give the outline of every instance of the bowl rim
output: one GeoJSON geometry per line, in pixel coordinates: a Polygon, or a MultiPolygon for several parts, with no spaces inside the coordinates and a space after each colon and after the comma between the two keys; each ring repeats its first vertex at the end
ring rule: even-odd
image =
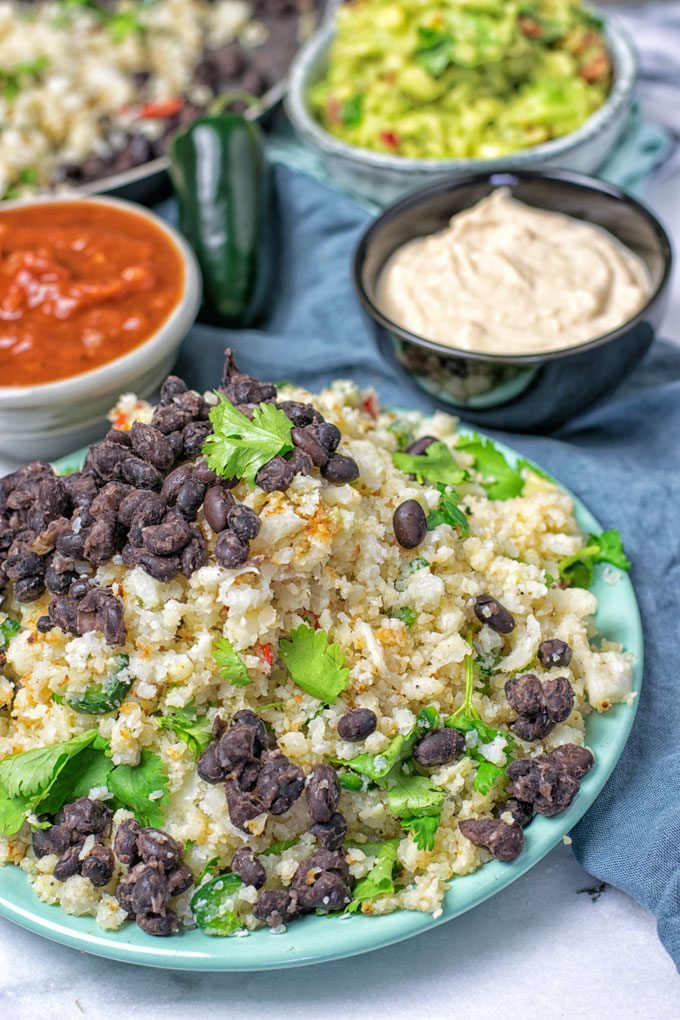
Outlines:
{"type": "Polygon", "coordinates": [[[412,192],[389,206],[369,224],[356,245],[352,263],[352,278],[355,290],[363,307],[374,320],[387,331],[416,346],[425,348],[446,357],[459,357],[480,362],[517,365],[539,364],[579,354],[615,341],[645,317],[646,313],[668,286],[674,263],[673,249],[668,233],[650,208],[618,186],[587,175],[565,170],[519,170],[510,169],[503,171],[489,171],[471,174],[464,177],[457,175],[443,179],[412,192]],[[565,184],[587,192],[603,195],[623,202],[651,227],[659,245],[663,268],[659,280],[637,312],[615,329],[575,345],[550,351],[517,354],[482,352],[451,346],[413,333],[385,315],[367,292],[363,280],[363,268],[369,247],[374,237],[389,223],[434,195],[479,183],[487,183],[494,187],[506,186],[514,182],[548,181],[557,186],[565,184]]]}
{"type": "Polygon", "coordinates": [[[77,390],[89,387],[93,396],[114,390],[129,379],[130,373],[140,371],[140,365],[162,354],[167,348],[179,343],[194,321],[200,305],[202,290],[202,281],[196,256],[188,243],[178,230],[151,210],[128,200],[106,195],[85,195],[74,192],[59,194],[47,194],[16,199],[0,204],[0,215],[20,208],[70,203],[107,206],[149,221],[164,235],[179,255],[183,270],[182,286],[178,299],[164,320],[154,332],[131,350],[96,367],[58,380],[24,386],[0,386],[0,411],[37,403],[61,403],[73,399],[77,390]]]}
{"type": "MultiPolygon", "coordinates": [[[[324,129],[310,111],[307,99],[309,74],[317,59],[330,45],[335,34],[335,26],[332,21],[321,26],[299,50],[290,67],[288,86],[284,98],[285,110],[295,129],[306,139],[323,151],[376,169],[407,172],[462,171],[491,169],[508,165],[511,159],[516,166],[552,160],[579,146],[605,129],[631,101],[636,82],[639,63],[637,53],[625,29],[603,14],[604,28],[614,66],[614,77],[611,90],[604,102],[578,129],[560,137],[498,157],[488,159],[474,158],[447,159],[432,157],[408,157],[388,154],[348,144],[324,129]]],[[[593,6],[592,10],[602,13],[593,6]]]]}

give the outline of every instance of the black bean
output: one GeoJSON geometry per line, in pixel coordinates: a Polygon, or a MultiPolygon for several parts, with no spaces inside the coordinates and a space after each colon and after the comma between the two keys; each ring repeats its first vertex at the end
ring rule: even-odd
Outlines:
{"type": "Polygon", "coordinates": [[[160,524],[143,527],[141,534],[143,547],[155,555],[160,556],[167,556],[178,552],[192,539],[192,530],[186,520],[177,511],[170,511],[160,524]]]}
{"type": "Polygon", "coordinates": [[[412,549],[421,544],[427,533],[427,523],[425,514],[421,505],[414,499],[409,499],[400,504],[393,513],[393,528],[396,539],[403,548],[412,549]]]}
{"type": "Polygon", "coordinates": [[[571,713],[574,705],[575,697],[572,686],[564,676],[543,681],[543,689],[546,713],[553,722],[558,723],[567,719],[571,713]]]}
{"type": "Polygon", "coordinates": [[[569,743],[559,746],[542,759],[554,767],[560,768],[574,778],[579,779],[590,771],[594,764],[594,756],[589,749],[569,743]]]}
{"type": "Polygon", "coordinates": [[[45,584],[48,591],[52,594],[66,594],[72,582],[77,576],[74,571],[68,570],[58,571],[54,565],[50,564],[47,569],[45,575],[45,584]]]}
{"type": "Polygon", "coordinates": [[[39,556],[30,552],[23,552],[7,559],[4,564],[4,571],[8,578],[13,581],[39,576],[44,574],[45,570],[45,561],[39,556]]]}
{"type": "Polygon", "coordinates": [[[234,498],[230,492],[221,485],[212,485],[205,494],[203,505],[204,516],[212,531],[218,534],[227,528],[228,512],[235,504],[234,498]]]}
{"type": "Polygon", "coordinates": [[[165,910],[164,914],[148,913],[137,915],[137,923],[141,930],[150,935],[160,937],[167,937],[178,933],[180,929],[180,923],[176,913],[171,910],[165,910]]]}
{"type": "Polygon", "coordinates": [[[42,615],[36,622],[36,628],[39,633],[47,633],[53,629],[54,625],[49,615],[42,615]]]}
{"type": "Polygon", "coordinates": [[[547,669],[555,667],[560,668],[564,668],[568,666],[572,657],[572,652],[570,646],[565,642],[559,639],[552,639],[541,642],[538,649],[538,658],[542,665],[547,669]]]}
{"type": "Polygon", "coordinates": [[[182,486],[186,481],[192,477],[192,466],[188,464],[183,464],[173,469],[166,477],[161,488],[160,497],[166,504],[173,505],[182,486]]]}
{"type": "Polygon", "coordinates": [[[215,546],[214,553],[215,557],[220,564],[227,568],[235,568],[241,565],[247,561],[249,554],[249,550],[248,545],[241,540],[237,535],[227,530],[220,533],[215,546]]]}
{"type": "Polygon", "coordinates": [[[532,674],[526,674],[521,676],[512,678],[505,683],[505,693],[508,701],[512,708],[521,716],[538,716],[544,708],[544,699],[543,688],[538,678],[532,674]]]}
{"type": "Polygon", "coordinates": [[[339,851],[333,852],[322,849],[310,858],[301,862],[296,872],[290,887],[291,898],[305,911],[318,910],[325,913],[342,910],[350,901],[351,897],[346,865],[343,854],[339,851]],[[323,861],[337,856],[342,863],[340,867],[324,867],[323,861]]]}
{"type": "Polygon", "coordinates": [[[83,848],[84,840],[81,840],[65,851],[55,866],[53,873],[54,877],[60,882],[64,882],[69,878],[80,873],[82,865],[80,854],[83,848]]]}
{"type": "Polygon", "coordinates": [[[520,716],[509,726],[513,733],[522,740],[527,742],[531,742],[543,739],[554,728],[554,722],[550,718],[545,711],[541,711],[537,716],[520,716]]]}
{"type": "MultiPolygon", "coordinates": [[[[77,533],[71,530],[61,532],[55,539],[55,548],[62,556],[72,561],[83,559],[86,534],[81,528],[77,533]]],[[[77,522],[78,518],[74,518],[72,525],[77,522]]]]}
{"type": "Polygon", "coordinates": [[[140,529],[145,526],[160,523],[167,509],[166,502],[162,496],[143,489],[134,489],[124,496],[119,505],[117,515],[120,522],[125,528],[132,528],[133,524],[140,529]]]}
{"type": "Polygon", "coordinates": [[[276,404],[292,422],[295,426],[302,427],[312,423],[319,423],[323,422],[323,418],[313,405],[294,401],[283,401],[276,404]]]}
{"type": "Polygon", "coordinates": [[[173,375],[169,375],[162,384],[160,391],[160,404],[165,405],[171,403],[174,398],[186,392],[188,388],[185,382],[179,377],[173,375]]]}
{"type": "Polygon", "coordinates": [[[87,561],[97,565],[102,564],[111,559],[116,552],[117,538],[118,537],[116,519],[113,513],[109,513],[100,515],[86,534],[83,550],[83,556],[87,561]]]}
{"type": "Polygon", "coordinates": [[[165,435],[176,432],[181,432],[190,419],[190,415],[180,407],[173,404],[158,407],[154,413],[151,422],[153,426],[165,435]]]}
{"type": "Polygon", "coordinates": [[[191,460],[199,456],[206,438],[213,431],[212,424],[208,421],[195,421],[186,425],[183,431],[183,447],[185,456],[191,460]]]}
{"type": "Polygon", "coordinates": [[[217,756],[217,744],[213,741],[201,755],[197,762],[197,772],[200,778],[213,785],[223,782],[229,773],[230,769],[223,766],[220,762],[217,756]]]}
{"type": "Polygon", "coordinates": [[[142,488],[157,492],[161,489],[163,481],[162,475],[153,465],[139,458],[129,455],[120,465],[120,474],[124,481],[137,488],[142,488]]]}
{"type": "Polygon", "coordinates": [[[51,600],[49,607],[49,617],[53,625],[58,627],[66,633],[72,633],[77,634],[77,601],[69,596],[59,596],[51,600]]]}
{"type": "Polygon", "coordinates": [[[438,441],[434,436],[423,436],[416,440],[406,447],[405,452],[410,455],[417,456],[424,454],[429,446],[438,441]]]}
{"type": "Polygon", "coordinates": [[[142,860],[147,863],[158,862],[167,869],[180,864],[184,851],[184,847],[182,843],[176,840],[163,830],[151,827],[141,828],[137,841],[137,847],[142,860]]]}
{"type": "Polygon", "coordinates": [[[250,508],[242,504],[236,504],[228,511],[228,528],[244,542],[255,538],[259,534],[261,527],[261,522],[257,513],[250,508]]]}
{"type": "MultiPolygon", "coordinates": [[[[208,465],[205,461],[200,460],[193,466],[192,473],[192,477],[207,487],[214,486],[217,482],[217,476],[213,470],[208,465]]],[[[230,485],[226,480],[222,480],[221,484],[226,485],[230,485]]]]}
{"type": "Polygon", "coordinates": [[[13,592],[17,602],[23,604],[32,602],[36,600],[44,593],[45,589],[44,578],[40,576],[21,579],[20,581],[15,582],[13,592]]]}
{"type": "Polygon", "coordinates": [[[124,617],[123,605],[120,599],[114,595],[110,589],[95,587],[90,590],[78,605],[76,618],[78,633],[83,634],[90,631],[98,631],[103,633],[108,644],[121,644],[125,642],[127,632],[124,617]]]}
{"type": "Polygon", "coordinates": [[[193,885],[194,879],[193,873],[188,865],[184,864],[179,864],[168,872],[166,868],[166,884],[169,896],[172,897],[179,895],[186,891],[193,885]]]}
{"type": "Polygon", "coordinates": [[[128,818],[123,821],[117,830],[113,845],[115,853],[123,864],[133,865],[139,862],[139,852],[137,846],[137,840],[141,831],[139,823],[133,818],[128,818]]]}
{"type": "Polygon", "coordinates": [[[263,383],[254,377],[239,371],[235,364],[232,351],[228,351],[225,367],[220,387],[235,405],[251,403],[255,404],[271,400],[276,397],[276,388],[273,384],[263,383]]]}
{"type": "Polygon", "coordinates": [[[179,490],[175,503],[176,509],[189,521],[194,521],[203,502],[206,490],[204,485],[193,477],[186,480],[179,490]]]}
{"type": "Polygon", "coordinates": [[[496,632],[506,634],[511,632],[515,626],[515,622],[510,612],[497,600],[488,594],[481,594],[475,599],[474,610],[475,614],[480,622],[487,625],[496,632]]]}
{"type": "Polygon", "coordinates": [[[330,455],[326,448],[320,442],[317,431],[316,426],[312,425],[308,425],[303,427],[293,427],[291,434],[291,439],[295,446],[299,448],[310,457],[314,465],[318,467],[322,467],[326,465],[330,459],[330,455]]]}
{"type": "Polygon", "coordinates": [[[498,810],[501,814],[506,811],[510,813],[515,822],[523,828],[529,824],[533,817],[533,808],[530,802],[521,801],[516,798],[510,798],[500,805],[498,810]]]}
{"type": "Polygon", "coordinates": [[[246,885],[254,886],[257,890],[265,884],[266,878],[266,871],[263,865],[257,858],[251,848],[243,847],[236,851],[232,859],[231,866],[231,870],[241,878],[246,885]]]}
{"type": "Polygon", "coordinates": [[[270,746],[270,734],[264,721],[254,712],[248,709],[238,710],[233,716],[232,721],[232,726],[241,725],[247,726],[253,729],[255,733],[253,744],[253,753],[258,756],[270,746]]]}
{"type": "Polygon", "coordinates": [[[541,777],[540,762],[536,759],[519,759],[507,765],[506,772],[509,781],[508,790],[509,795],[523,802],[532,804],[538,794],[541,777]]]}
{"type": "Polygon", "coordinates": [[[162,911],[169,897],[163,870],[159,865],[147,865],[143,866],[134,884],[130,899],[133,914],[142,914],[150,912],[158,913],[162,911]]]}
{"type": "Polygon", "coordinates": [[[71,830],[65,825],[53,825],[48,828],[35,830],[32,835],[32,845],[37,858],[41,858],[49,854],[61,854],[65,852],[71,844],[72,838],[71,830]]]}
{"type": "Polygon", "coordinates": [[[99,445],[91,447],[88,456],[89,467],[103,480],[110,480],[117,476],[119,470],[130,455],[126,447],[116,443],[106,441],[99,445]]]}
{"type": "Polygon", "coordinates": [[[131,445],[137,455],[155,467],[161,470],[168,470],[174,461],[172,448],[162,432],[152,425],[136,422],[131,426],[130,433],[131,445]]]}
{"type": "Polygon", "coordinates": [[[64,479],[64,483],[68,492],[70,499],[75,506],[88,506],[96,496],[97,492],[97,485],[94,477],[92,473],[87,471],[80,471],[68,476],[64,479]]]}
{"type": "Polygon", "coordinates": [[[277,928],[296,917],[296,911],[291,903],[289,894],[284,890],[266,890],[260,896],[253,908],[253,913],[256,919],[262,921],[272,928],[277,928]]]}
{"type": "Polygon", "coordinates": [[[348,483],[357,479],[360,473],[359,468],[355,460],[348,456],[342,455],[335,453],[321,470],[322,476],[327,480],[336,483],[348,483]]]}
{"type": "Polygon", "coordinates": [[[105,846],[100,843],[95,843],[83,861],[81,868],[81,874],[91,882],[94,887],[101,887],[107,885],[112,879],[115,866],[114,854],[110,847],[105,846]]]}
{"type": "Polygon", "coordinates": [[[311,457],[306,453],[300,449],[296,448],[288,458],[288,463],[294,474],[312,475],[314,465],[311,457]]]}
{"type": "Polygon", "coordinates": [[[357,742],[365,739],[374,732],[377,726],[377,717],[375,713],[368,709],[359,708],[346,712],[338,721],[337,727],[339,736],[344,740],[351,742],[357,742]]]}
{"type": "Polygon", "coordinates": [[[208,561],[208,554],[207,545],[203,536],[197,529],[192,528],[193,535],[190,541],[183,549],[180,554],[180,568],[183,575],[188,578],[197,570],[206,565],[208,561]]]}
{"type": "Polygon", "coordinates": [[[266,758],[258,777],[256,787],[257,794],[264,808],[275,816],[285,813],[300,796],[305,786],[305,777],[301,768],[292,764],[285,755],[278,752],[267,752],[266,758]]]}
{"type": "Polygon", "coordinates": [[[225,784],[225,792],[230,821],[236,826],[248,833],[247,822],[264,812],[264,807],[251,793],[242,790],[235,780],[227,780],[225,784]]]}
{"type": "Polygon", "coordinates": [[[229,772],[233,772],[241,765],[252,762],[261,754],[261,747],[258,737],[258,732],[255,727],[246,723],[237,723],[229,728],[219,739],[216,751],[217,761],[229,772]]]}
{"type": "Polygon", "coordinates": [[[413,750],[413,758],[420,765],[426,767],[435,767],[449,763],[462,753],[465,747],[465,738],[458,730],[451,728],[443,728],[429,733],[418,741],[413,750]]]}
{"type": "Polygon", "coordinates": [[[295,469],[288,460],[280,456],[276,456],[260,469],[256,476],[256,484],[265,491],[286,491],[293,479],[295,474],[295,469]]]}
{"type": "Polygon", "coordinates": [[[508,788],[509,795],[532,804],[535,811],[547,817],[552,817],[566,809],[571,803],[579,789],[579,780],[565,770],[559,761],[540,759],[522,759],[510,763],[506,770],[509,781],[508,788]]]}
{"type": "Polygon", "coordinates": [[[345,818],[340,812],[335,812],[327,822],[316,822],[310,827],[310,831],[315,837],[321,846],[329,850],[338,850],[342,845],[346,838],[348,830],[348,826],[345,818]]]}
{"type": "Polygon", "coordinates": [[[116,443],[127,448],[131,448],[131,439],[129,430],[121,430],[113,427],[105,434],[105,441],[116,443]]]}
{"type": "Polygon", "coordinates": [[[48,516],[50,520],[67,514],[71,509],[71,501],[66,486],[61,478],[55,477],[47,477],[41,481],[38,487],[36,499],[37,508],[48,516]]]}
{"type": "Polygon", "coordinates": [[[136,882],[148,868],[154,868],[159,871],[158,866],[141,863],[137,863],[131,867],[118,884],[115,894],[116,898],[123,909],[129,914],[133,914],[132,896],[136,882]]]}
{"type": "Polygon", "coordinates": [[[31,543],[29,549],[40,556],[44,556],[50,553],[54,550],[57,538],[71,529],[70,521],[63,517],[58,517],[51,520],[46,526],[31,543]]]}
{"type": "Polygon", "coordinates": [[[178,395],[173,399],[174,406],[178,406],[188,415],[189,421],[206,420],[210,409],[204,398],[196,392],[188,389],[186,392],[178,395]]]}
{"type": "Polygon", "coordinates": [[[104,802],[90,799],[86,797],[82,797],[64,807],[64,824],[74,832],[84,835],[108,835],[111,829],[112,811],[104,802]]]}
{"type": "Polygon", "coordinates": [[[516,824],[509,825],[501,819],[487,818],[469,819],[459,822],[459,828],[463,835],[474,844],[488,850],[495,859],[508,862],[517,858],[521,852],[524,844],[524,839],[522,827],[516,824]]]}
{"type": "Polygon", "coordinates": [[[123,499],[133,491],[130,487],[123,482],[107,482],[103,488],[97,493],[90,506],[90,511],[95,517],[104,512],[110,512],[117,513],[123,499]]]}
{"type": "Polygon", "coordinates": [[[161,557],[139,548],[128,543],[123,549],[121,554],[126,565],[131,567],[140,566],[153,578],[162,582],[170,581],[178,574],[180,566],[180,561],[178,556],[161,557]]]}
{"type": "Polygon", "coordinates": [[[328,822],[337,809],[340,795],[340,787],[336,771],[332,766],[325,764],[317,764],[312,770],[308,779],[305,794],[307,808],[313,820],[317,822],[328,822]]]}
{"type": "Polygon", "coordinates": [[[316,426],[316,433],[319,441],[326,451],[331,455],[335,453],[341,440],[341,433],[339,429],[331,423],[323,421],[316,426]]]}
{"type": "Polygon", "coordinates": [[[175,431],[167,434],[166,437],[168,443],[172,451],[174,460],[182,457],[184,453],[184,448],[183,431],[175,431]]]}

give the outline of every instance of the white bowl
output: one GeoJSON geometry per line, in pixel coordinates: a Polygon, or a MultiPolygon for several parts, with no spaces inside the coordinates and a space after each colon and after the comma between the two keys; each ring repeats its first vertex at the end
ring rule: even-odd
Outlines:
{"type": "Polygon", "coordinates": [[[106,416],[122,392],[133,391],[143,398],[153,392],[172,368],[179,346],[195,319],[201,300],[201,280],[198,265],[192,249],[177,231],[150,211],[127,201],[106,197],[49,196],[4,203],[3,210],[29,205],[74,202],[109,206],[133,213],[150,221],[163,232],[179,252],[184,266],[184,278],[180,296],[175,306],[158,330],[130,352],[94,369],[62,380],[31,386],[0,386],[0,451],[15,460],[39,459],[51,460],[86,444],[104,433],[107,427],[106,416]]]}
{"type": "Polygon", "coordinates": [[[470,159],[418,159],[390,155],[348,145],[324,129],[310,111],[307,99],[308,90],[321,79],[327,67],[329,50],[334,36],[332,24],[319,30],[299,52],[291,67],[289,86],[285,100],[286,112],[298,136],[318,153],[328,172],[342,188],[383,205],[389,204],[406,193],[457,173],[464,175],[506,169],[561,168],[593,175],[603,165],[624,130],[630,113],[637,73],[637,59],[627,36],[616,26],[607,23],[606,34],[613,65],[613,87],[604,104],[575,132],[494,160],[470,159]]]}

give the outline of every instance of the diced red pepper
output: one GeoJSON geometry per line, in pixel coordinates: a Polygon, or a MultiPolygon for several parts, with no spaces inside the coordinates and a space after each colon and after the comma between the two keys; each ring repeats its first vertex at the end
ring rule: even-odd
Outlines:
{"type": "Polygon", "coordinates": [[[369,392],[362,401],[360,406],[362,410],[374,419],[378,418],[379,404],[375,393],[369,392]]]}
{"type": "Polygon", "coordinates": [[[394,131],[382,131],[379,136],[380,140],[386,145],[395,149],[400,145],[400,138],[394,131]]]}
{"type": "Polygon", "coordinates": [[[336,126],[340,125],[342,120],[341,113],[341,105],[337,98],[330,96],[327,101],[326,107],[328,119],[331,124],[336,126]]]}
{"type": "Polygon", "coordinates": [[[521,32],[528,38],[540,38],[543,34],[543,28],[537,21],[527,16],[520,16],[518,23],[521,32]]]}
{"type": "Polygon", "coordinates": [[[183,106],[183,100],[177,97],[162,101],[149,101],[142,106],[139,112],[139,116],[144,119],[158,119],[171,117],[179,113],[183,106]]]}
{"type": "Polygon", "coordinates": [[[271,666],[273,661],[273,652],[271,644],[265,643],[258,648],[258,653],[261,657],[267,664],[267,665],[271,666]]]}

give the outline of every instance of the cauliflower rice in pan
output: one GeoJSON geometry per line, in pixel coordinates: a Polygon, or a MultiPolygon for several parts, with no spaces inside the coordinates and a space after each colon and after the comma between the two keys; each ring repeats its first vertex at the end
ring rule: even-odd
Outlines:
{"type": "Polygon", "coordinates": [[[631,662],[617,646],[594,645],[596,598],[584,586],[597,560],[628,566],[614,532],[612,548],[580,533],[569,495],[526,463],[514,468],[486,441],[460,433],[450,416],[380,410],[374,394],[340,380],[316,396],[291,386],[275,389],[239,372],[230,359],[218,397],[194,395],[172,376],[163,388],[159,411],[129,395],[120,399],[107,440],[89,453],[84,470],[53,484],[43,465],[0,482],[0,535],[6,587],[0,620],[0,775],[0,860],[21,865],[40,899],[115,930],[134,917],[149,934],[166,935],[196,924],[210,934],[234,934],[267,924],[276,932],[306,911],[384,914],[402,908],[438,914],[452,878],[474,871],[493,857],[510,862],[531,839],[531,816],[556,814],[578,796],[578,780],[594,763],[584,745],[586,716],[631,698],[631,662]],[[235,405],[270,435],[293,420],[292,441],[266,452],[236,449],[227,419],[235,405]],[[160,487],[166,515],[136,528],[124,496],[160,487]],[[183,513],[181,552],[157,544],[183,513]],[[47,764],[21,754],[68,742],[62,760],[51,750],[47,764]]]}

